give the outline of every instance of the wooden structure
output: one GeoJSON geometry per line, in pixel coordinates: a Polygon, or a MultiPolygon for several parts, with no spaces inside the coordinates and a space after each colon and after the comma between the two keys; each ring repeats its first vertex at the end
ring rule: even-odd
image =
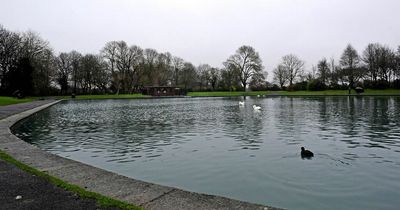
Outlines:
{"type": "Polygon", "coordinates": [[[144,88],[143,86],[142,93],[143,95],[160,96],[182,96],[186,95],[186,91],[181,88],[177,87],[169,86],[145,86],[144,88]]]}

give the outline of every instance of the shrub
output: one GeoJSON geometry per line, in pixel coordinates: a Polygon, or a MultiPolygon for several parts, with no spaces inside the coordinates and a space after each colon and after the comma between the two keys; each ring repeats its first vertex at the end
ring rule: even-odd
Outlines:
{"type": "Polygon", "coordinates": [[[319,79],[316,79],[309,81],[307,86],[307,90],[316,91],[324,90],[326,89],[326,85],[320,80],[319,79]]]}
{"type": "Polygon", "coordinates": [[[400,79],[397,79],[393,81],[391,85],[391,87],[396,89],[400,89],[400,79]]]}
{"type": "Polygon", "coordinates": [[[282,89],[276,84],[272,84],[268,86],[267,89],[267,90],[274,91],[278,91],[282,89]]]}
{"type": "Polygon", "coordinates": [[[390,87],[390,83],[384,80],[370,81],[372,80],[364,80],[363,84],[365,88],[374,89],[386,89],[390,87]]]}
{"type": "Polygon", "coordinates": [[[306,81],[302,82],[295,83],[292,87],[289,87],[289,90],[297,90],[295,91],[303,90],[307,90],[308,82],[306,81]]]}
{"type": "Polygon", "coordinates": [[[347,85],[343,85],[335,83],[336,84],[331,84],[329,87],[329,89],[336,90],[347,90],[348,88],[348,86],[347,85]]]}

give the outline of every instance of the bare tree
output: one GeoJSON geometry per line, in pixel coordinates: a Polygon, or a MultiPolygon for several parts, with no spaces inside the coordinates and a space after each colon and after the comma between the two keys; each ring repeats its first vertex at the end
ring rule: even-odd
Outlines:
{"type": "Polygon", "coordinates": [[[274,74],[273,80],[278,83],[281,89],[284,89],[284,86],[288,80],[287,72],[284,66],[280,64],[273,70],[273,74],[274,74]]]}
{"type": "Polygon", "coordinates": [[[118,41],[117,44],[116,64],[117,72],[117,95],[122,90],[123,93],[126,93],[126,84],[128,76],[129,69],[131,66],[131,57],[129,54],[129,47],[125,41],[118,41]]]}
{"type": "Polygon", "coordinates": [[[172,59],[173,71],[173,79],[175,86],[178,86],[180,84],[179,81],[179,75],[182,70],[184,66],[184,60],[181,58],[177,57],[173,57],[172,59]]]}
{"type": "Polygon", "coordinates": [[[395,67],[395,62],[396,56],[394,51],[387,46],[380,46],[378,49],[378,63],[379,75],[381,79],[389,83],[391,80],[395,67]]]}
{"type": "Polygon", "coordinates": [[[152,75],[155,75],[156,78],[152,80],[156,82],[154,83],[163,86],[170,85],[171,83],[172,63],[172,55],[168,52],[164,53],[162,53],[158,54],[156,61],[156,72],[152,75]]]}
{"type": "Polygon", "coordinates": [[[209,75],[208,83],[210,83],[213,91],[216,89],[217,85],[217,83],[220,79],[220,72],[218,68],[211,68],[209,72],[210,72],[210,77],[209,75]]]}
{"type": "Polygon", "coordinates": [[[80,70],[81,65],[80,67],[82,56],[83,55],[74,50],[69,53],[69,54],[71,61],[71,66],[72,70],[71,74],[71,78],[73,82],[73,93],[76,94],[77,92],[77,88],[78,74],[80,70]]]}
{"type": "Polygon", "coordinates": [[[108,70],[106,61],[105,61],[101,55],[95,55],[97,61],[96,64],[96,68],[94,72],[93,73],[93,82],[96,87],[104,93],[107,92],[108,87],[109,88],[111,80],[111,72],[108,70]]]}
{"type": "Polygon", "coordinates": [[[264,90],[267,88],[267,83],[266,79],[268,74],[266,71],[262,71],[254,74],[253,75],[250,82],[249,87],[250,85],[251,90],[255,91],[259,91],[264,90]]]}
{"type": "Polygon", "coordinates": [[[400,77],[400,47],[399,45],[397,51],[396,55],[395,68],[395,75],[399,81],[400,77]]]}
{"type": "Polygon", "coordinates": [[[1,25],[0,26],[0,87],[3,92],[7,89],[6,80],[7,75],[11,68],[15,66],[17,63],[20,56],[21,45],[20,47],[21,38],[18,34],[7,30],[1,25]]]}
{"type": "Polygon", "coordinates": [[[116,90],[118,86],[119,82],[118,81],[118,75],[115,73],[116,69],[117,52],[118,42],[116,41],[112,41],[107,43],[106,44],[101,51],[101,54],[103,58],[105,58],[106,64],[107,62],[107,67],[109,71],[111,74],[111,89],[116,90]]]}
{"type": "Polygon", "coordinates": [[[157,80],[156,73],[156,65],[158,54],[158,53],[156,50],[152,49],[145,49],[144,52],[144,66],[143,70],[144,70],[143,74],[144,78],[143,79],[145,84],[150,85],[159,85],[157,80]]]}
{"type": "Polygon", "coordinates": [[[24,57],[31,59],[35,59],[34,58],[39,56],[45,52],[45,50],[46,50],[50,49],[48,41],[43,40],[38,33],[32,31],[28,31],[24,33],[23,32],[21,38],[22,38],[21,42],[22,46],[21,52],[21,56],[24,57]]]}
{"type": "Polygon", "coordinates": [[[197,76],[195,67],[194,66],[194,65],[188,62],[185,62],[182,71],[181,75],[181,79],[180,79],[182,82],[185,90],[188,90],[192,88],[197,76]]]}
{"type": "Polygon", "coordinates": [[[52,49],[48,48],[41,53],[41,56],[36,58],[35,61],[35,72],[34,70],[32,77],[33,75],[34,94],[44,96],[42,95],[47,95],[51,94],[50,89],[54,77],[56,72],[56,67],[55,60],[56,60],[52,49]]]}
{"type": "Polygon", "coordinates": [[[207,84],[209,80],[210,74],[210,72],[211,66],[207,64],[201,64],[197,67],[196,71],[197,70],[198,79],[199,89],[200,91],[203,90],[204,87],[207,88],[207,84]]]}
{"type": "Polygon", "coordinates": [[[326,58],[324,58],[318,62],[317,69],[318,67],[318,72],[317,74],[322,83],[325,85],[328,83],[328,79],[330,74],[330,70],[328,62],[326,58]]]}
{"type": "Polygon", "coordinates": [[[374,83],[379,79],[380,79],[388,83],[390,82],[391,78],[394,74],[396,66],[396,55],[395,51],[391,49],[387,46],[383,46],[377,42],[373,44],[369,44],[364,51],[362,59],[366,65],[369,75],[374,83]]]}
{"type": "Polygon", "coordinates": [[[54,73],[55,66],[53,61],[54,57],[53,51],[50,46],[49,42],[41,38],[39,34],[32,31],[28,31],[21,34],[21,47],[20,56],[28,59],[33,69],[32,75],[33,93],[37,95],[44,95],[49,94],[48,90],[50,86],[51,82],[50,78],[54,73]]]}
{"type": "MultiPolygon", "coordinates": [[[[25,32],[20,34],[8,31],[0,25],[0,90],[4,92],[7,87],[6,83],[15,83],[18,81],[10,81],[6,82],[8,74],[11,68],[22,70],[26,68],[30,75],[23,75],[32,80],[28,82],[32,85],[28,93],[44,95],[48,94],[48,90],[50,86],[51,80],[54,70],[54,64],[53,60],[54,58],[53,51],[50,47],[48,42],[44,40],[36,33],[32,31],[25,32]],[[24,65],[17,68],[16,65],[24,65]]],[[[12,75],[15,77],[16,73],[12,75]]]]}
{"type": "Polygon", "coordinates": [[[143,60],[143,50],[139,47],[134,45],[129,47],[124,41],[116,42],[115,64],[117,72],[113,73],[116,75],[115,80],[117,92],[118,95],[121,89],[125,93],[129,92],[132,88],[134,77],[137,73],[140,67],[140,65],[143,60]]]}
{"type": "Polygon", "coordinates": [[[238,86],[240,82],[239,82],[237,74],[235,70],[233,69],[228,69],[226,68],[221,70],[221,79],[220,83],[222,87],[226,90],[233,91],[238,86]]]}
{"type": "Polygon", "coordinates": [[[309,82],[316,79],[318,72],[317,73],[317,68],[314,64],[313,66],[312,64],[311,71],[305,72],[305,70],[302,76],[301,74],[301,82],[309,82]]]}
{"type": "Polygon", "coordinates": [[[75,76],[76,77],[76,81],[74,81],[74,86],[78,83],[79,83],[83,93],[85,94],[90,93],[92,93],[92,89],[94,81],[93,80],[93,75],[95,71],[96,73],[98,63],[97,62],[96,56],[92,54],[87,54],[80,58],[80,69],[75,70],[73,67],[73,71],[76,71],[75,76]]]}
{"type": "Polygon", "coordinates": [[[251,77],[256,73],[262,71],[263,67],[262,65],[262,61],[258,53],[259,52],[256,52],[254,48],[250,46],[241,46],[236,52],[236,53],[228,58],[224,63],[225,68],[232,70],[238,74],[238,77],[245,91],[248,83],[251,77]]]}
{"type": "Polygon", "coordinates": [[[80,58],[80,68],[78,73],[77,71],[77,81],[82,89],[83,93],[90,93],[90,95],[95,88],[100,91],[105,92],[108,86],[110,79],[110,75],[107,69],[107,65],[101,56],[92,54],[87,54],[80,58]]]}
{"type": "Polygon", "coordinates": [[[57,70],[56,79],[57,82],[60,86],[61,90],[61,94],[66,94],[68,91],[68,83],[71,75],[72,69],[72,61],[69,53],[60,53],[58,57],[56,59],[57,70]]]}
{"type": "Polygon", "coordinates": [[[330,70],[330,74],[329,76],[330,84],[328,84],[332,87],[336,87],[338,85],[339,81],[342,81],[341,70],[340,68],[336,63],[334,59],[335,58],[330,58],[329,66],[330,70]]]}
{"type": "Polygon", "coordinates": [[[297,56],[293,54],[290,54],[282,57],[282,61],[280,65],[282,65],[286,72],[287,77],[289,82],[289,88],[292,88],[293,84],[293,83],[297,77],[301,76],[303,72],[304,61],[300,60],[297,56]]]}
{"type": "Polygon", "coordinates": [[[366,65],[370,77],[373,82],[376,82],[378,78],[378,65],[377,52],[378,44],[376,43],[374,44],[369,44],[363,52],[363,55],[362,59],[366,65]]]}
{"type": "Polygon", "coordinates": [[[354,85],[356,81],[362,77],[362,76],[359,72],[359,68],[360,58],[356,50],[349,44],[348,44],[343,53],[340,60],[340,64],[349,83],[349,94],[354,85]]]}
{"type": "Polygon", "coordinates": [[[141,66],[143,61],[143,51],[139,46],[133,45],[129,47],[128,55],[129,59],[128,58],[130,64],[129,69],[128,67],[126,86],[127,84],[126,91],[132,92],[133,88],[134,88],[135,82],[138,82],[140,77],[139,72],[141,70],[141,66]],[[134,78],[137,77],[136,79],[134,78]]]}

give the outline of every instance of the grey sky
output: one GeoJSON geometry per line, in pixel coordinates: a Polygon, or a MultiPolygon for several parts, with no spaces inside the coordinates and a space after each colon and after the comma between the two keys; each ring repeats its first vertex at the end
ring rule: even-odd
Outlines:
{"type": "Polygon", "coordinates": [[[19,31],[34,30],[51,43],[56,52],[69,51],[74,49],[84,53],[97,53],[107,41],[120,40],[146,48],[153,48],[160,52],[168,51],[194,64],[207,63],[221,68],[223,61],[241,45],[251,45],[261,54],[265,68],[270,72],[279,63],[282,56],[293,52],[306,62],[308,69],[323,57],[338,59],[347,43],[351,43],[360,53],[368,43],[377,42],[396,48],[400,43],[400,0],[234,0],[145,0],[141,1],[127,0],[67,0],[63,1],[51,0],[0,0],[0,23],[9,30],[19,31]]]}

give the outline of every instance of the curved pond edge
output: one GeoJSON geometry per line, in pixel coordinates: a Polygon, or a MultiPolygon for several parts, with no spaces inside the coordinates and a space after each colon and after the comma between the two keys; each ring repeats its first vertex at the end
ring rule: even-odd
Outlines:
{"type": "Polygon", "coordinates": [[[146,209],[259,209],[268,210],[277,208],[256,204],[213,195],[191,192],[172,187],[164,186],[138,180],[124,176],[102,169],[76,161],[61,157],[42,150],[37,147],[22,140],[12,134],[10,129],[13,125],[37,112],[47,108],[60,102],[62,100],[58,100],[8,117],[0,120],[0,149],[17,160],[40,171],[60,179],[68,183],[76,185],[89,191],[93,192],[142,207],[146,209]]]}

